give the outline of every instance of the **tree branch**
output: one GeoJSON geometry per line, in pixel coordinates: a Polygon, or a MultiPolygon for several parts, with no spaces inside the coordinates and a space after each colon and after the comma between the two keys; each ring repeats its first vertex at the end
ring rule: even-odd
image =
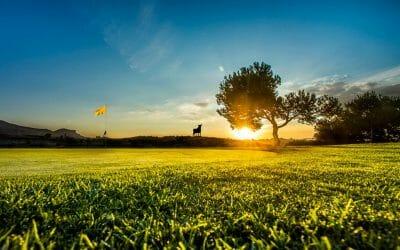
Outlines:
{"type": "Polygon", "coordinates": [[[278,128],[281,128],[285,126],[291,121],[297,117],[299,115],[296,115],[290,118],[287,118],[285,122],[279,125],[278,124],[278,128]]]}

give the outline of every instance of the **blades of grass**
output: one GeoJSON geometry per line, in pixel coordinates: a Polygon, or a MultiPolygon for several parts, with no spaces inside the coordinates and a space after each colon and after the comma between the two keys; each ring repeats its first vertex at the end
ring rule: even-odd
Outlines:
{"type": "Polygon", "coordinates": [[[30,231],[28,230],[25,236],[25,238],[23,244],[21,248],[23,250],[28,250],[29,242],[30,235],[30,231]]]}
{"type": "Polygon", "coordinates": [[[1,242],[7,238],[7,237],[12,231],[15,227],[16,226],[12,226],[7,232],[0,237],[0,242],[1,242]]]}
{"type": "Polygon", "coordinates": [[[86,234],[81,234],[80,237],[81,244],[83,242],[85,245],[91,249],[94,249],[95,247],[94,245],[86,234]]]}
{"type": "Polygon", "coordinates": [[[43,243],[42,243],[38,232],[37,225],[35,220],[32,220],[33,228],[33,233],[35,240],[35,241],[39,246],[40,249],[43,250],[45,249],[43,243]]]}

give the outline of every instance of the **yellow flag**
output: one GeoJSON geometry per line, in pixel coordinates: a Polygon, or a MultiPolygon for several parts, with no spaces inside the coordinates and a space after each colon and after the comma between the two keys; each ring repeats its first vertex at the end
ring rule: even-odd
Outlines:
{"type": "Polygon", "coordinates": [[[107,112],[106,105],[102,105],[104,106],[101,106],[95,110],[94,114],[97,116],[103,115],[107,112]]]}

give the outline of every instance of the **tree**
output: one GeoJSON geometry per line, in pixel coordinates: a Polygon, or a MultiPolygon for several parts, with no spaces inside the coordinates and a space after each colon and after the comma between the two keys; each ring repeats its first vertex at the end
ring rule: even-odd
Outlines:
{"type": "MultiPolygon", "coordinates": [[[[316,123],[315,129],[317,133],[315,137],[319,140],[327,142],[358,142],[371,141],[375,142],[388,141],[400,141],[400,97],[389,97],[380,95],[373,92],[368,92],[359,95],[344,105],[343,109],[340,104],[336,103],[339,108],[334,116],[328,112],[321,112],[322,116],[316,123]]],[[[332,100],[336,98],[331,97],[332,100]]]]}
{"type": "Polygon", "coordinates": [[[317,140],[327,142],[334,143],[332,142],[342,143],[347,141],[347,135],[346,130],[344,126],[343,119],[343,106],[338,98],[325,95],[319,98],[318,105],[318,116],[315,122],[315,127],[316,132],[314,136],[317,140]]]}
{"type": "Polygon", "coordinates": [[[282,97],[278,95],[277,89],[281,83],[281,79],[279,75],[274,75],[270,65],[256,62],[248,67],[244,67],[232,74],[225,76],[219,87],[219,92],[216,96],[219,107],[217,111],[220,115],[227,119],[233,129],[238,128],[247,127],[253,130],[259,129],[266,120],[272,125],[272,134],[276,145],[280,144],[278,130],[295,120],[301,123],[310,124],[315,121],[318,110],[318,98],[313,94],[308,93],[303,90],[290,93],[282,97]]]}
{"type": "Polygon", "coordinates": [[[396,140],[400,132],[400,97],[393,97],[383,96],[372,91],[370,91],[356,97],[345,105],[344,122],[352,129],[349,131],[351,136],[359,138],[362,140],[368,140],[377,142],[382,141],[396,140]]]}

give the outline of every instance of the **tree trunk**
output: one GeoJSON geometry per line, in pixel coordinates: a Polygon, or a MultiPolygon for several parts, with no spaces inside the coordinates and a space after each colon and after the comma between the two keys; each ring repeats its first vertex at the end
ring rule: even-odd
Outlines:
{"type": "Polygon", "coordinates": [[[270,123],[272,123],[273,131],[274,144],[275,146],[279,146],[280,144],[280,140],[278,134],[278,127],[277,123],[274,120],[270,123]]]}

